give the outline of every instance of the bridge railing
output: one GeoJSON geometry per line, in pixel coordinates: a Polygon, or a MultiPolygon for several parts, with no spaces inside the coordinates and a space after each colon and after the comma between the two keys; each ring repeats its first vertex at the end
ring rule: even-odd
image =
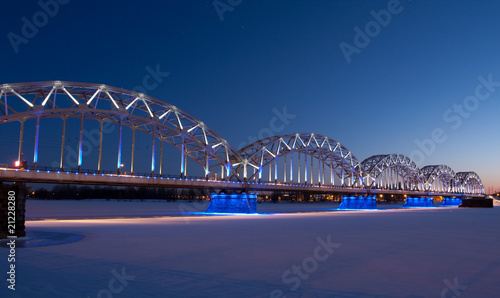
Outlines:
{"type": "MultiPolygon", "coordinates": [[[[98,175],[131,178],[129,177],[137,178],[135,177],[150,179],[166,179],[192,181],[211,181],[224,182],[224,179],[216,179],[197,176],[189,176],[183,177],[179,175],[163,175],[147,173],[132,173],[124,172],[118,173],[115,171],[101,171],[99,174],[96,170],[71,168],[61,170],[60,168],[48,167],[41,167],[15,168],[0,164],[0,169],[7,170],[12,170],[32,172],[32,171],[41,172],[63,174],[73,174],[98,175]]],[[[303,187],[330,189],[353,189],[367,191],[375,190],[421,192],[434,192],[427,190],[422,190],[415,188],[410,190],[404,189],[401,187],[387,187],[359,186],[337,185],[324,184],[288,183],[277,181],[270,182],[266,181],[260,181],[252,180],[245,183],[256,185],[273,185],[280,186],[303,187]]],[[[469,194],[465,189],[454,191],[437,191],[434,193],[448,193],[469,194]]],[[[246,182],[232,181],[232,183],[239,183],[243,184],[246,182]]],[[[471,192],[470,194],[476,193],[475,192],[471,192]]]]}

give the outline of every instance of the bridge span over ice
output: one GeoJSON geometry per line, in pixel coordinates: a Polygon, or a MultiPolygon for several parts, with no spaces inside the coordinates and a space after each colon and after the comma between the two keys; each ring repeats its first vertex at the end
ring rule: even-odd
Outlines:
{"type": "Polygon", "coordinates": [[[0,156],[0,180],[55,183],[94,184],[196,188],[216,188],[239,191],[267,190],[298,191],[329,193],[337,192],[359,194],[400,193],[419,195],[459,195],[480,196],[485,194],[481,178],[474,171],[456,172],[444,164],[420,167],[408,157],[401,154],[389,154],[375,155],[362,161],[338,141],[323,135],[312,133],[298,133],[271,137],[259,140],[239,150],[232,147],[227,141],[201,121],[170,104],[137,92],[100,84],[51,81],[41,82],[2,84],[0,91],[0,126],[20,131],[17,142],[2,142],[3,152],[9,152],[0,156]],[[74,165],[67,160],[69,149],[73,150],[76,160],[74,165]],[[89,134],[94,135],[95,151],[87,138],[89,134]],[[148,160],[146,169],[143,161],[146,155],[148,160]],[[194,173],[192,179],[188,175],[188,169],[194,173]],[[44,131],[44,124],[50,132],[44,131]]]}

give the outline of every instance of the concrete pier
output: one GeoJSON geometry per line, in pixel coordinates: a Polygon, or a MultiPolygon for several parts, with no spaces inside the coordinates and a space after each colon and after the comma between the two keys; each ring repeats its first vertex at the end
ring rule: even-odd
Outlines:
{"type": "Polygon", "coordinates": [[[257,196],[254,194],[248,194],[244,193],[242,194],[212,194],[210,203],[207,208],[206,212],[223,213],[257,213],[257,196]]]}

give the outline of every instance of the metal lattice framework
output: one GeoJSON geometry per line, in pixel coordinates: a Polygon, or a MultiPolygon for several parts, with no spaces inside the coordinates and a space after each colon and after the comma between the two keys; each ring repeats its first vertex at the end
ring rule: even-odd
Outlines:
{"type": "Polygon", "coordinates": [[[455,178],[456,174],[449,166],[443,165],[429,165],[422,168],[421,171],[425,178],[425,190],[452,191],[458,191],[457,187],[459,184],[455,178]]]}
{"type": "Polygon", "coordinates": [[[405,155],[399,154],[387,154],[383,155],[376,155],[368,158],[361,162],[366,174],[365,181],[366,187],[387,188],[395,189],[400,188],[411,190],[415,189],[420,190],[425,180],[423,175],[416,163],[405,155]]]}
{"type": "Polygon", "coordinates": [[[320,184],[325,184],[325,165],[329,170],[330,184],[334,184],[335,175],[340,181],[341,185],[346,185],[346,181],[349,181],[350,186],[357,184],[362,187],[363,171],[360,162],[350,151],[338,142],[328,137],[319,134],[309,133],[298,133],[294,134],[270,137],[265,139],[259,140],[243,148],[238,152],[243,159],[243,162],[234,164],[235,168],[240,172],[244,172],[244,176],[250,179],[262,179],[262,173],[264,168],[268,167],[269,181],[278,181],[278,159],[283,158],[283,183],[301,183],[301,178],[304,183],[315,184],[314,164],[316,164],[318,177],[316,182],[320,184]],[[301,172],[302,154],[304,157],[303,171],[301,172]],[[249,175],[246,171],[253,168],[253,174],[249,175]],[[308,162],[308,155],[310,159],[310,168],[308,162]],[[296,164],[296,170],[294,170],[294,161],[296,164]],[[287,167],[287,160],[289,160],[289,164],[287,167]],[[274,167],[274,176],[272,173],[274,167]]]}
{"type": "MultiPolygon", "coordinates": [[[[37,119],[34,162],[35,168],[37,163],[38,135],[39,122],[41,118],[61,118],[63,122],[63,140],[65,131],[65,119],[70,118],[81,118],[81,133],[83,129],[83,119],[93,119],[101,122],[101,139],[98,170],[101,166],[102,132],[102,122],[107,121],[120,126],[120,143],[118,157],[118,169],[120,166],[121,152],[121,126],[132,127],[134,143],[136,129],[152,135],[152,159],[151,170],[154,174],[155,157],[154,152],[155,140],[159,140],[163,149],[163,142],[167,142],[182,151],[181,175],[186,175],[187,156],[191,158],[203,167],[207,177],[216,175],[211,170],[213,164],[230,164],[229,156],[239,161],[238,152],[231,147],[225,140],[202,122],[174,106],[141,93],[99,84],[95,84],[55,81],[42,82],[7,84],[2,85],[0,91],[3,106],[0,110],[0,123],[16,121],[21,121],[21,134],[18,160],[21,160],[23,124],[27,119],[37,119]]],[[[63,166],[64,143],[62,141],[61,158],[61,169],[63,166]]],[[[81,166],[81,149],[82,143],[80,134],[79,166],[81,166]]],[[[131,172],[134,172],[134,162],[132,157],[131,172]]],[[[232,171],[229,165],[227,171],[232,171]]]]}
{"type": "Polygon", "coordinates": [[[481,179],[477,173],[471,171],[467,172],[458,172],[456,175],[456,179],[460,188],[460,192],[465,193],[485,194],[484,193],[484,187],[481,179]]]}
{"type": "Polygon", "coordinates": [[[480,177],[474,172],[456,172],[446,165],[432,165],[420,168],[409,158],[400,154],[375,155],[361,162],[346,148],[338,142],[323,135],[311,133],[300,133],[271,137],[257,141],[238,151],[234,150],[225,140],[202,122],[174,106],[141,93],[100,84],[51,81],[43,82],[4,84],[0,86],[0,123],[20,122],[18,162],[22,161],[24,124],[28,120],[36,120],[33,162],[33,167],[37,169],[40,120],[47,118],[58,118],[62,120],[62,132],[60,170],[64,168],[66,121],[70,118],[80,119],[78,158],[78,173],[81,169],[84,120],[94,120],[100,123],[99,150],[97,172],[101,172],[103,137],[103,123],[109,122],[119,127],[117,150],[117,172],[120,173],[122,154],[122,126],[130,127],[132,132],[130,173],[134,173],[135,146],[136,130],[151,135],[151,177],[163,174],[163,144],[167,143],[178,149],[181,154],[180,171],[181,177],[187,176],[187,159],[192,159],[203,168],[206,178],[222,179],[241,182],[262,180],[264,169],[268,175],[268,182],[291,184],[312,184],[348,187],[453,192],[484,194],[484,188],[480,177]],[[155,170],[155,146],[160,145],[160,170],[155,170]],[[222,173],[217,177],[219,169],[222,173]]]}

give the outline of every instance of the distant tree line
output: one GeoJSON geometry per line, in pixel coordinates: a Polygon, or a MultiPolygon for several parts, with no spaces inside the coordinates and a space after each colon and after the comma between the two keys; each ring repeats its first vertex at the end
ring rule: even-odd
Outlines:
{"type": "Polygon", "coordinates": [[[31,192],[28,197],[33,199],[48,200],[66,200],[99,199],[136,200],[143,200],[147,199],[173,201],[178,200],[187,200],[208,199],[211,192],[207,189],[184,189],[162,188],[140,187],[88,186],[62,185],[55,185],[51,190],[44,188],[40,188],[31,192]]]}
{"type": "MultiPolygon", "coordinates": [[[[142,200],[163,200],[168,201],[209,199],[210,195],[215,191],[208,189],[191,189],[169,188],[135,187],[94,186],[56,185],[51,189],[41,188],[32,191],[28,193],[28,198],[44,200],[78,200],[87,199],[142,200]]],[[[275,203],[280,201],[301,202],[323,202],[334,201],[338,202],[342,200],[343,194],[316,194],[296,192],[282,192],[276,191],[271,193],[259,195],[259,201],[270,201],[275,203]]],[[[377,201],[382,202],[392,203],[406,200],[402,195],[383,195],[377,197],[377,201]]],[[[224,193],[231,193],[230,190],[224,193]]]]}

